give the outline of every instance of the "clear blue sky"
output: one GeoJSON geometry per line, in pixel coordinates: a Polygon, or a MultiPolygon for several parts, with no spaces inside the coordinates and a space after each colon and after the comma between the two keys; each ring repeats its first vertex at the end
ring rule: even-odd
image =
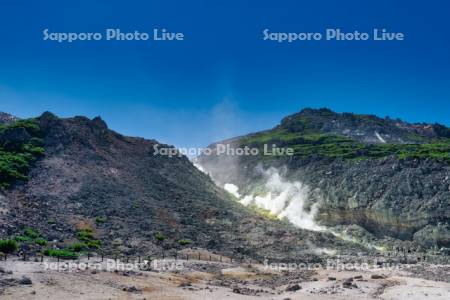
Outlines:
{"type": "Polygon", "coordinates": [[[328,107],[334,110],[387,115],[411,121],[441,122],[450,126],[450,6],[447,1],[275,1],[194,1],[25,1],[2,1],[0,5],[0,110],[23,117],[36,116],[47,109],[61,116],[86,115],[90,117],[101,115],[113,129],[123,134],[153,138],[179,146],[203,146],[216,140],[274,126],[284,116],[306,107],[328,107]],[[340,28],[346,31],[370,31],[376,27],[405,33],[407,40],[394,42],[302,42],[290,44],[279,44],[262,40],[262,30],[268,28],[273,31],[322,31],[326,28],[340,28]],[[184,32],[186,38],[184,42],[159,43],[151,41],[121,42],[102,41],[59,44],[42,40],[42,30],[48,28],[55,32],[102,31],[106,28],[119,28],[123,30],[151,31],[155,27],[184,32]]]}

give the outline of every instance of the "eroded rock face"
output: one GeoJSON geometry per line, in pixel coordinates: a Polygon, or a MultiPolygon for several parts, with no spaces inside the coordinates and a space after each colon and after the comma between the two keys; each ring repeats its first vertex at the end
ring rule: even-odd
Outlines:
{"type": "Polygon", "coordinates": [[[427,248],[433,248],[436,244],[439,248],[439,246],[443,246],[449,249],[450,241],[450,225],[447,223],[439,223],[436,225],[428,225],[418,231],[414,235],[414,241],[423,246],[427,248]]]}
{"type": "Polygon", "coordinates": [[[29,180],[6,191],[2,203],[5,207],[6,214],[0,216],[0,238],[13,236],[21,233],[25,227],[31,227],[42,233],[47,240],[60,247],[64,247],[65,241],[76,239],[78,229],[91,227],[94,237],[101,241],[104,253],[136,254],[148,255],[161,252],[163,248],[168,252],[180,248],[178,240],[189,239],[194,247],[201,247],[234,255],[250,255],[254,257],[272,257],[278,260],[298,258],[308,256],[309,242],[322,246],[349,248],[348,243],[342,242],[327,234],[302,231],[284,223],[266,219],[236,203],[226,192],[216,186],[209,177],[194,167],[186,157],[155,155],[153,146],[170,147],[166,145],[160,145],[157,141],[123,136],[108,129],[105,122],[98,117],[93,120],[79,116],[67,119],[61,119],[46,111],[38,120],[46,155],[37,162],[29,174],[29,180]],[[155,233],[161,233],[165,238],[164,243],[155,240],[155,233]]]}
{"type": "MultiPolygon", "coordinates": [[[[394,157],[381,160],[370,160],[359,162],[335,162],[325,168],[311,163],[301,169],[306,171],[295,171],[303,180],[312,186],[322,190],[324,202],[317,217],[326,225],[342,224],[358,224],[372,232],[381,235],[387,235],[403,239],[412,239],[414,234],[426,226],[436,226],[440,223],[448,223],[450,215],[450,179],[450,167],[434,161],[408,160],[397,161],[394,157]]],[[[448,240],[436,238],[435,242],[440,246],[448,246],[448,240]]]]}
{"type": "Polygon", "coordinates": [[[421,240],[419,232],[425,228],[436,229],[439,223],[448,224],[450,220],[450,166],[444,165],[434,161],[408,160],[400,161],[394,158],[388,158],[380,160],[369,160],[358,162],[307,160],[298,160],[294,158],[288,161],[280,160],[275,162],[265,163],[256,160],[249,162],[244,159],[232,165],[239,170],[233,170],[235,175],[231,178],[216,173],[221,169],[207,164],[201,164],[214,178],[234,183],[240,187],[242,191],[249,193],[258,188],[258,172],[251,171],[261,167],[265,169],[272,167],[280,168],[289,166],[285,176],[289,181],[299,181],[309,186],[313,192],[319,191],[321,202],[317,216],[317,221],[323,225],[332,226],[343,224],[356,224],[381,237],[385,235],[400,239],[417,240],[421,245],[444,247],[450,247],[448,236],[449,232],[447,227],[442,227],[425,241],[421,240]]]}
{"type": "Polygon", "coordinates": [[[382,118],[372,115],[358,115],[350,113],[337,113],[325,108],[319,109],[309,109],[307,108],[298,113],[294,114],[283,119],[279,127],[287,129],[292,132],[297,132],[306,129],[312,129],[327,133],[342,135],[362,142],[375,144],[394,143],[404,144],[413,143],[422,143],[428,139],[439,137],[450,137],[450,129],[440,124],[411,124],[397,119],[395,120],[388,117],[382,118]]]}
{"type": "MultiPolygon", "coordinates": [[[[310,187],[311,193],[319,193],[322,199],[317,216],[317,221],[326,226],[347,225],[355,224],[380,237],[387,236],[405,240],[412,240],[425,247],[449,247],[449,227],[440,224],[450,224],[450,165],[447,161],[430,158],[400,158],[392,155],[378,158],[357,157],[350,159],[323,157],[317,155],[270,158],[259,156],[250,156],[232,157],[224,155],[201,156],[198,161],[218,184],[232,183],[238,186],[241,193],[246,194],[258,191],[261,177],[257,170],[273,167],[281,170],[285,168],[284,177],[290,181],[299,181],[310,187]]],[[[349,137],[357,136],[359,141],[370,143],[382,143],[373,139],[374,132],[383,132],[385,142],[402,143],[407,136],[430,142],[439,135],[445,136],[448,128],[437,125],[415,125],[389,119],[384,121],[374,116],[356,117],[350,114],[339,114],[329,111],[306,110],[298,114],[302,117],[299,122],[295,115],[284,119],[281,125],[275,128],[274,133],[281,126],[289,128],[288,135],[298,133],[300,141],[305,129],[308,134],[318,134],[325,132],[340,133],[349,137]]],[[[259,134],[254,134],[247,137],[228,140],[234,146],[244,146],[243,141],[250,140],[259,134]]],[[[279,135],[274,142],[280,142],[279,135]]]]}

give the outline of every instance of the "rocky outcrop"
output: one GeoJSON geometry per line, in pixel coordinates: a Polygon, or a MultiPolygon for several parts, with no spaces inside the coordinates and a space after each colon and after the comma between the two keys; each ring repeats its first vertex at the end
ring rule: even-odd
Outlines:
{"type": "Polygon", "coordinates": [[[0,112],[0,125],[8,125],[14,123],[18,118],[9,114],[2,112],[0,112]]]}
{"type": "Polygon", "coordinates": [[[299,230],[284,222],[269,220],[241,206],[227,193],[213,183],[209,177],[200,171],[184,156],[174,156],[154,155],[154,146],[169,147],[152,140],[123,136],[108,129],[106,123],[99,117],[92,120],[79,116],[62,120],[51,113],[47,112],[37,119],[42,135],[42,142],[46,155],[37,161],[28,176],[28,181],[21,183],[6,191],[1,200],[6,213],[0,216],[0,237],[11,237],[20,235],[24,228],[30,227],[39,232],[53,245],[61,248],[70,243],[76,242],[81,233],[91,235],[102,243],[104,253],[139,254],[154,254],[182,248],[179,241],[189,239],[192,247],[201,247],[233,256],[251,255],[255,258],[271,257],[277,260],[298,259],[310,256],[310,244],[343,248],[353,247],[327,234],[299,230]]]}
{"type": "MultiPolygon", "coordinates": [[[[321,190],[323,194],[323,203],[317,218],[323,223],[330,226],[338,224],[357,224],[380,236],[386,235],[402,239],[415,239],[415,233],[428,226],[435,227],[442,223],[448,223],[450,216],[450,167],[434,161],[420,160],[399,160],[391,158],[376,160],[369,160],[358,162],[334,162],[327,167],[313,164],[302,166],[306,169],[298,170],[291,175],[302,179],[306,183],[321,190]]],[[[433,243],[440,247],[450,247],[448,239],[436,237],[433,243]]]]}
{"type": "MultiPolygon", "coordinates": [[[[438,141],[440,147],[447,147],[446,133],[448,129],[443,125],[411,124],[399,120],[383,119],[373,116],[334,113],[326,109],[317,110],[308,109],[284,119],[279,126],[271,130],[225,141],[234,147],[259,146],[258,139],[268,144],[281,142],[288,147],[304,147],[307,141],[312,150],[310,155],[279,156],[281,157],[213,155],[199,157],[198,162],[211,176],[220,185],[227,183],[234,183],[244,195],[260,191],[261,177],[259,170],[273,167],[286,170],[283,175],[288,180],[301,182],[310,187],[311,198],[319,193],[322,200],[316,217],[318,222],[325,226],[350,225],[354,224],[362,227],[379,238],[390,237],[413,241],[425,247],[450,247],[448,225],[450,221],[450,163],[435,156],[397,156],[382,152],[380,157],[366,157],[364,151],[354,151],[354,155],[347,159],[345,156],[321,155],[313,150],[318,145],[323,153],[329,148],[339,153],[360,144],[352,144],[346,140],[341,144],[330,142],[321,145],[319,140],[308,141],[309,136],[326,136],[330,134],[355,139],[361,143],[424,143],[430,148],[436,147],[433,142],[438,141]],[[381,142],[375,133],[379,134],[385,142],[381,142]]],[[[443,157],[449,154],[444,151],[440,153],[443,157]]],[[[402,146],[395,145],[402,152],[402,146]]]]}
{"type": "Polygon", "coordinates": [[[450,242],[450,225],[448,222],[444,223],[439,221],[437,224],[425,226],[414,234],[414,240],[421,245],[427,248],[431,248],[437,246],[443,245],[449,248],[450,242]]]}
{"type": "Polygon", "coordinates": [[[325,133],[337,134],[348,137],[360,142],[377,144],[394,143],[406,144],[411,143],[423,143],[433,138],[446,137],[450,137],[450,129],[440,124],[411,124],[398,119],[392,119],[389,117],[381,118],[374,115],[365,115],[349,113],[337,113],[325,108],[319,109],[311,109],[307,108],[298,113],[285,117],[280,123],[279,128],[285,128],[292,132],[300,132],[306,130],[316,130],[325,133]]]}

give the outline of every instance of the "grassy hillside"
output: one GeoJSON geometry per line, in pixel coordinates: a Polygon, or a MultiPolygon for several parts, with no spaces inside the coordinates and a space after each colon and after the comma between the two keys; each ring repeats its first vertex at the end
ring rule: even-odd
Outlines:
{"type": "Polygon", "coordinates": [[[274,144],[280,147],[290,147],[294,149],[294,155],[302,157],[314,156],[349,159],[358,159],[379,158],[394,155],[401,159],[410,158],[428,158],[442,160],[450,163],[450,139],[446,138],[441,138],[432,140],[419,144],[368,144],[359,142],[347,137],[339,135],[326,133],[322,133],[316,130],[302,130],[298,132],[293,132],[285,128],[277,127],[275,129],[247,136],[240,139],[239,144],[262,148],[264,144],[270,145],[274,144]]]}

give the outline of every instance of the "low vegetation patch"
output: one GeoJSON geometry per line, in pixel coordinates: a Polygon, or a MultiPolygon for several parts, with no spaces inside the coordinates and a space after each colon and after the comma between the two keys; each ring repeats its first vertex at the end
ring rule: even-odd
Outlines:
{"type": "Polygon", "coordinates": [[[87,249],[88,247],[85,243],[77,242],[72,244],[67,247],[68,249],[74,252],[80,252],[87,249]]]}
{"type": "Polygon", "coordinates": [[[192,243],[192,240],[188,239],[182,239],[177,242],[182,246],[188,245],[192,243]]]}
{"type": "Polygon", "coordinates": [[[92,229],[82,229],[78,231],[78,239],[82,241],[89,241],[93,239],[94,239],[93,233],[92,229]]]}
{"type": "Polygon", "coordinates": [[[164,235],[161,233],[159,232],[155,234],[155,239],[160,242],[164,241],[166,239],[164,235]]]}
{"type": "Polygon", "coordinates": [[[93,231],[93,230],[88,228],[86,229],[82,229],[78,231],[78,239],[83,242],[83,244],[86,248],[97,249],[101,247],[101,241],[94,238],[93,231]]]}
{"type": "Polygon", "coordinates": [[[39,232],[32,228],[25,228],[24,233],[24,235],[32,239],[35,239],[39,237],[40,236],[39,232]]]}
{"type": "Polygon", "coordinates": [[[15,241],[20,242],[29,242],[33,240],[30,237],[26,236],[15,236],[14,239],[15,241]]]}
{"type": "Polygon", "coordinates": [[[25,120],[20,120],[8,126],[0,126],[0,189],[6,189],[13,183],[16,181],[23,181],[27,180],[27,175],[33,163],[44,154],[44,149],[42,146],[42,134],[38,124],[34,119],[29,119],[25,120]]]}
{"type": "Polygon", "coordinates": [[[262,153],[263,144],[274,144],[278,147],[289,147],[294,149],[294,155],[301,157],[315,156],[331,158],[354,159],[360,159],[381,158],[389,156],[395,156],[401,159],[413,158],[426,159],[435,159],[445,161],[450,163],[450,139],[444,138],[419,144],[364,144],[343,136],[321,133],[315,133],[311,131],[304,133],[294,133],[282,128],[278,128],[273,130],[259,133],[242,138],[240,141],[241,146],[245,145],[260,148],[262,153]]]}
{"type": "Polygon", "coordinates": [[[14,237],[14,241],[21,243],[26,243],[31,244],[33,241],[35,245],[42,246],[42,247],[47,245],[48,241],[44,238],[42,236],[37,230],[29,227],[28,227],[23,230],[23,235],[19,235],[14,237]]]}
{"type": "Polygon", "coordinates": [[[46,246],[47,244],[48,243],[46,239],[42,238],[37,238],[35,241],[36,244],[42,246],[46,246]]]}
{"type": "Polygon", "coordinates": [[[86,243],[86,245],[87,247],[93,249],[99,249],[101,246],[101,241],[99,240],[91,240],[86,243]]]}
{"type": "Polygon", "coordinates": [[[107,218],[104,216],[98,216],[100,217],[96,217],[95,221],[98,225],[99,224],[105,223],[107,218]]]}
{"type": "Polygon", "coordinates": [[[18,245],[16,241],[15,240],[7,239],[5,240],[0,240],[0,252],[8,254],[9,253],[11,253],[17,250],[18,249],[18,245]]]}
{"type": "Polygon", "coordinates": [[[63,259],[74,259],[78,258],[78,254],[75,252],[70,250],[64,249],[45,249],[43,253],[44,255],[48,256],[55,257],[63,259]]]}

